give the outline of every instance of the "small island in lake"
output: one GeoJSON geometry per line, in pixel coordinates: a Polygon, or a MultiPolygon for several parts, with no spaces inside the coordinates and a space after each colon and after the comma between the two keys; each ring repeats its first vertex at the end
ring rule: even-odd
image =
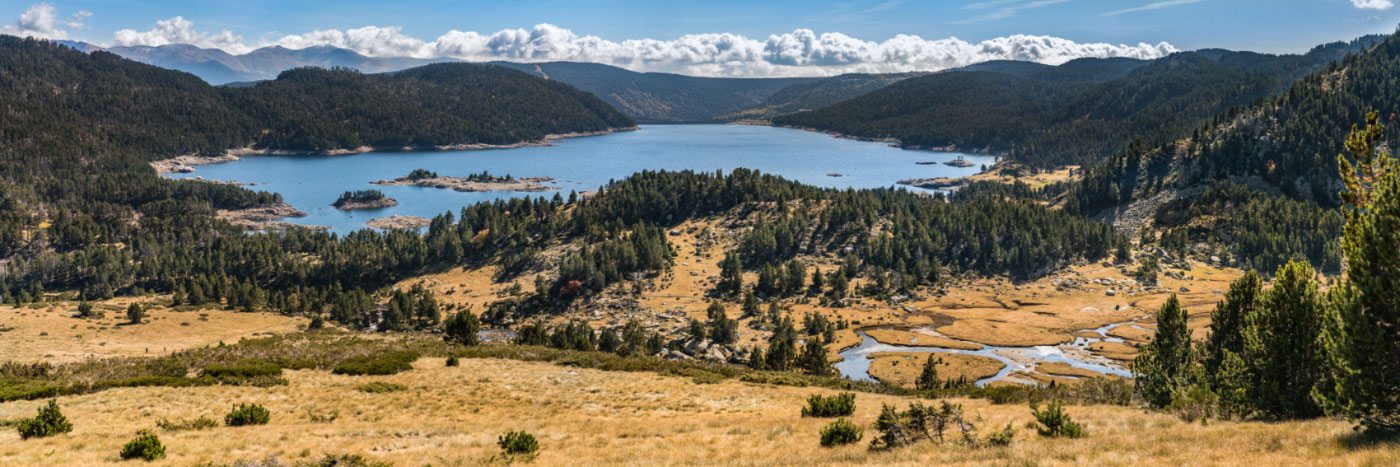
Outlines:
{"type": "Polygon", "coordinates": [[[397,201],[384,195],[380,190],[357,190],[352,192],[348,191],[344,192],[332,205],[338,209],[345,210],[376,209],[390,207],[399,205],[397,201]]]}
{"type": "Polygon", "coordinates": [[[371,183],[381,186],[413,186],[450,189],[463,192],[505,191],[526,192],[538,192],[558,189],[542,184],[554,180],[550,177],[537,177],[515,178],[510,175],[501,176],[494,176],[485,171],[464,177],[441,176],[434,172],[419,168],[414,170],[407,175],[390,180],[380,180],[371,183]]]}
{"type": "Polygon", "coordinates": [[[975,164],[966,160],[960,155],[956,159],[949,161],[943,163],[947,165],[955,167],[971,167],[975,165],[975,164]]]}

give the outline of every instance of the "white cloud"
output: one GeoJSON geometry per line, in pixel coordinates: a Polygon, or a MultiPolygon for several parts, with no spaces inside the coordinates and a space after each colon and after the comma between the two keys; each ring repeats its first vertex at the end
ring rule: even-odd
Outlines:
{"type": "Polygon", "coordinates": [[[1351,0],[1351,4],[1356,8],[1363,9],[1386,10],[1394,7],[1394,2],[1391,0],[1351,0]]]}
{"type": "Polygon", "coordinates": [[[55,8],[52,4],[46,3],[33,4],[21,14],[14,24],[0,25],[0,34],[7,34],[22,37],[31,37],[49,39],[67,39],[67,32],[64,28],[81,29],[85,27],[83,20],[93,14],[87,11],[79,11],[65,20],[59,19],[55,8]]]}
{"type": "MultiPolygon", "coordinates": [[[[639,71],[672,72],[700,76],[822,76],[853,72],[933,71],[991,60],[1024,60],[1056,65],[1080,57],[1126,57],[1152,59],[1178,51],[1168,43],[1136,44],[1078,43],[1068,39],[1048,36],[1015,35],[971,43],[954,37],[930,40],[911,35],[899,35],[880,42],[859,39],[837,32],[818,33],[804,28],[760,40],[730,33],[689,34],[672,40],[632,39],[617,42],[575,32],[552,24],[540,24],[528,29],[507,29],[488,34],[472,31],[452,30],[430,41],[403,34],[400,27],[369,26],[346,30],[329,29],[260,40],[258,47],[275,45],[295,49],[317,46],[336,46],[374,57],[452,58],[470,61],[504,60],[521,62],[564,61],[602,63],[639,71]]],[[[227,30],[214,35],[198,32],[190,21],[177,17],[161,21],[150,31],[121,30],[115,34],[115,45],[159,45],[179,43],[218,48],[239,55],[255,48],[227,30]]]]}
{"type": "MultiPolygon", "coordinates": [[[[1137,7],[1123,9],[1111,11],[1103,14],[1103,16],[1110,16],[1141,11],[1147,11],[1154,10],[1176,6],[1197,3],[1203,0],[1168,0],[1148,4],[1137,7]]],[[[1354,3],[1358,1],[1383,1],[1387,2],[1391,0],[1352,0],[1354,3]]]]}
{"type": "Polygon", "coordinates": [[[119,30],[114,35],[114,46],[158,46],[172,44],[187,44],[205,48],[218,48],[234,54],[248,53],[252,48],[244,44],[243,38],[226,29],[217,34],[207,34],[195,30],[192,22],[180,16],[164,20],[158,21],[156,27],[148,31],[138,31],[130,29],[119,30]]]}

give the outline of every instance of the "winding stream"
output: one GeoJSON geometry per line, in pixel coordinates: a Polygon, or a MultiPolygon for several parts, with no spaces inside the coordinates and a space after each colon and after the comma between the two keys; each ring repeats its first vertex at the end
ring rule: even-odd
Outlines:
{"type": "Polygon", "coordinates": [[[862,340],[860,345],[846,349],[839,353],[843,360],[834,364],[842,376],[855,380],[866,381],[876,381],[868,373],[871,363],[870,354],[886,352],[922,352],[976,355],[995,359],[1003,363],[1004,367],[994,376],[978,380],[975,384],[980,387],[994,381],[1002,380],[1024,383],[1022,380],[1007,378],[1014,370],[1030,371],[1037,363],[1060,362],[1074,367],[1108,375],[1114,375],[1131,378],[1133,374],[1119,365],[1100,358],[1103,362],[1088,361],[1079,356],[1087,355],[1087,346],[1095,342],[1123,342],[1121,338],[1109,337],[1107,333],[1115,327],[1122,325],[1136,326],[1132,321],[1107,324],[1098,328],[1082,330],[1081,332],[1096,333],[1101,337],[1094,338],[1077,337],[1070,343],[1053,346],[1031,346],[1019,347],[986,345],[968,341],[958,341],[983,346],[981,350],[971,350],[897,345],[881,343],[871,337],[863,330],[856,331],[862,340]]]}

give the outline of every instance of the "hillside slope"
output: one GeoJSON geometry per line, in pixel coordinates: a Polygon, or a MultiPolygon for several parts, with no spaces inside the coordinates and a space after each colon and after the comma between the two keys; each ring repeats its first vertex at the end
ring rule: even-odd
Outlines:
{"type": "Polygon", "coordinates": [[[818,129],[871,138],[896,138],[908,147],[943,147],[1006,154],[1013,159],[1039,166],[1095,163],[1135,139],[1156,140],[1174,139],[1219,112],[1286,88],[1290,82],[1374,41],[1377,37],[1364,37],[1353,42],[1328,44],[1301,55],[1274,56],[1244,52],[1207,51],[1203,54],[1184,52],[1143,64],[1125,61],[1093,62],[1075,61],[1056,67],[996,63],[906,80],[857,98],[817,110],[773,119],[775,124],[818,129]]]}
{"type": "Polygon", "coordinates": [[[642,121],[669,122],[696,122],[709,121],[723,115],[752,107],[786,87],[791,85],[814,82],[823,78],[723,78],[695,77],[666,73],[641,73],[603,64],[564,62],[530,63],[492,62],[492,64],[508,67],[568,84],[595,95],[632,118],[642,121]]]}

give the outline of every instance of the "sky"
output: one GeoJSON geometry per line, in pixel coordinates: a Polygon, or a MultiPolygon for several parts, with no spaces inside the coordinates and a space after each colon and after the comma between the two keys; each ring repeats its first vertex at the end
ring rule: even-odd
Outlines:
{"type": "Polygon", "coordinates": [[[291,0],[243,0],[228,2],[129,0],[0,0],[0,33],[56,39],[79,40],[102,46],[189,44],[240,54],[271,44],[294,48],[324,45],[348,48],[369,56],[528,61],[562,60],[606,63],[638,71],[660,71],[709,76],[822,76],[850,72],[930,71],[996,59],[1027,60],[1055,65],[1079,57],[1155,58],[1178,51],[1211,48],[1299,54],[1316,45],[1376,33],[1393,33],[1400,22],[1400,0],[930,0],[654,1],[618,0],[406,1],[389,2],[357,0],[306,2],[291,0]]]}

